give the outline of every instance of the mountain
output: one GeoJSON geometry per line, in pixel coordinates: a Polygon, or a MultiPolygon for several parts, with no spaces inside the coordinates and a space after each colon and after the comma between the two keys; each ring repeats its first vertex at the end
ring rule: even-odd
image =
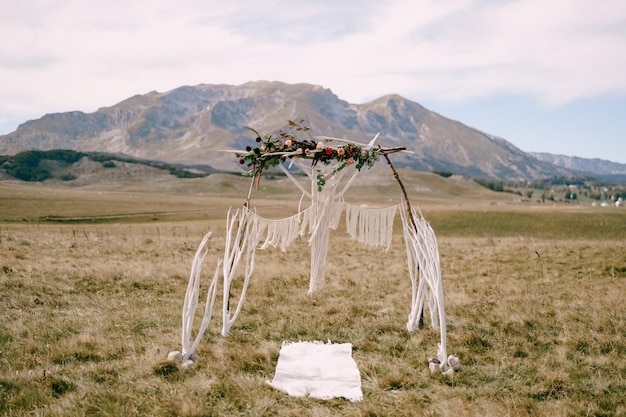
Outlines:
{"type": "Polygon", "coordinates": [[[84,152],[106,152],[176,164],[204,164],[220,170],[236,171],[241,169],[231,154],[218,151],[226,149],[243,149],[255,139],[245,125],[260,131],[271,132],[286,126],[288,120],[304,118],[315,134],[347,139],[365,143],[380,132],[378,143],[384,146],[404,146],[413,153],[394,154],[393,159],[398,168],[407,168],[420,171],[441,171],[481,178],[503,180],[530,180],[571,174],[570,170],[538,159],[520,150],[504,139],[493,136],[444,117],[398,95],[388,95],[364,104],[352,104],[340,99],[330,90],[317,85],[261,81],[237,85],[210,85],[184,86],[164,93],[154,92],[131,97],[111,107],[104,107],[92,113],[72,112],[49,114],[21,125],[14,132],[0,137],[0,154],[13,154],[26,150],[69,149],[84,152]]]}
{"type": "Polygon", "coordinates": [[[606,182],[617,184],[626,184],[626,164],[622,164],[596,158],[589,159],[571,156],[557,155],[545,153],[529,153],[539,160],[553,164],[569,170],[580,172],[586,175],[590,175],[606,182]]]}
{"type": "Polygon", "coordinates": [[[544,153],[530,153],[531,155],[540,160],[546,162],[565,168],[572,170],[600,175],[626,175],[626,164],[622,164],[596,158],[592,159],[544,153]]]}

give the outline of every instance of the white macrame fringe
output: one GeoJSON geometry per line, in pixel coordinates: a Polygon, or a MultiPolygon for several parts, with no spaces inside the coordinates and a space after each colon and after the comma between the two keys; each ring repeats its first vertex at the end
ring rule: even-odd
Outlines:
{"type": "Polygon", "coordinates": [[[388,250],[392,242],[394,221],[398,205],[380,209],[374,209],[345,204],[346,208],[346,223],[347,231],[351,238],[364,245],[375,247],[382,247],[388,250]]]}
{"type": "Polygon", "coordinates": [[[424,309],[424,301],[428,302],[432,327],[440,330],[440,340],[437,351],[437,358],[431,359],[429,365],[433,369],[437,365],[440,371],[449,375],[460,369],[460,364],[458,358],[447,354],[446,339],[446,329],[443,286],[438,248],[434,231],[428,222],[414,210],[410,211],[401,210],[409,273],[412,284],[412,296],[411,311],[408,317],[407,328],[411,334],[419,327],[419,322],[424,309]]]}
{"type": "Polygon", "coordinates": [[[265,249],[268,247],[280,247],[281,251],[285,252],[287,248],[295,239],[303,234],[301,224],[302,213],[297,213],[297,214],[287,218],[278,220],[267,219],[256,215],[259,226],[259,234],[266,234],[260,249],[265,249]]]}
{"type": "Polygon", "coordinates": [[[310,262],[311,262],[309,286],[309,296],[322,287],[325,279],[326,262],[330,237],[330,226],[332,222],[332,213],[330,204],[318,204],[316,207],[315,224],[311,233],[311,237],[309,241],[311,249],[310,262]]]}
{"type": "Polygon", "coordinates": [[[227,218],[226,240],[223,265],[223,280],[224,284],[223,293],[223,311],[222,336],[227,336],[233,323],[235,322],[241,310],[246,294],[250,278],[254,269],[254,262],[256,250],[260,239],[259,217],[251,214],[247,207],[236,211],[232,217],[230,209],[227,218]],[[245,265],[244,280],[239,300],[236,308],[231,315],[230,296],[230,291],[240,260],[245,253],[245,265]],[[237,227],[235,231],[235,224],[237,227]]]}
{"type": "Polygon", "coordinates": [[[329,229],[334,230],[338,228],[341,218],[344,209],[345,203],[340,201],[336,201],[332,203],[331,208],[330,218],[329,229]]]}
{"type": "Polygon", "coordinates": [[[343,205],[335,199],[336,193],[342,177],[346,174],[346,170],[327,172],[330,168],[326,166],[325,171],[317,170],[319,175],[325,174],[325,184],[322,190],[319,190],[317,186],[317,178],[314,174],[314,170],[305,170],[311,181],[312,208],[313,222],[310,228],[311,236],[309,240],[311,251],[311,267],[308,293],[312,294],[323,286],[325,278],[326,266],[326,262],[330,237],[330,230],[336,229],[340,221],[343,205]]]}
{"type": "Polygon", "coordinates": [[[182,363],[182,367],[187,367],[197,363],[200,359],[196,352],[202,338],[210,322],[216,294],[217,284],[220,264],[219,262],[214,276],[207,292],[207,296],[202,320],[194,341],[192,343],[192,338],[193,322],[198,305],[198,301],[200,290],[201,267],[208,252],[206,245],[212,233],[210,232],[205,235],[198,248],[193,259],[191,271],[182,310],[182,352],[176,351],[170,352],[168,356],[168,360],[176,360],[182,363]]]}

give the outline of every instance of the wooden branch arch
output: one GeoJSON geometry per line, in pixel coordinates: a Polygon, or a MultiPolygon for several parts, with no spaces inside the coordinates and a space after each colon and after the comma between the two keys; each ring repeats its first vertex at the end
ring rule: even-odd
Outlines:
{"type": "Polygon", "coordinates": [[[389,157],[392,153],[407,152],[404,147],[384,148],[375,144],[378,134],[367,145],[330,137],[312,137],[303,141],[291,134],[261,135],[251,129],[257,136],[258,148],[249,147],[244,151],[231,151],[251,168],[248,174],[252,177],[249,192],[243,207],[227,212],[225,249],[207,290],[202,321],[193,339],[193,318],[199,305],[200,285],[202,264],[207,254],[207,244],[212,232],[207,233],[201,242],[194,257],[182,312],[182,350],[170,352],[167,359],[180,361],[183,367],[191,366],[200,360],[196,352],[205,331],[210,323],[216,295],[221,283],[223,294],[222,317],[222,336],[227,336],[240,313],[254,268],[255,253],[258,248],[279,247],[283,250],[296,238],[308,232],[311,251],[311,270],[309,284],[309,295],[322,288],[325,277],[326,260],[330,230],[336,228],[345,207],[349,235],[362,243],[374,246],[384,246],[390,243],[394,217],[397,209],[401,214],[411,288],[411,307],[406,326],[411,333],[422,327],[424,306],[428,304],[432,328],[440,330],[440,341],[437,347],[437,356],[430,359],[429,366],[432,372],[441,372],[450,375],[460,369],[459,358],[447,354],[444,296],[438,248],[434,231],[422,214],[411,206],[405,187],[389,157]],[[258,186],[263,171],[269,167],[278,167],[311,202],[309,207],[286,219],[270,220],[257,215],[251,207],[252,190],[258,186]],[[363,166],[372,166],[381,156],[385,159],[401,189],[401,204],[379,211],[346,206],[342,198],[363,166]],[[240,296],[233,309],[230,289],[240,262],[244,268],[243,283],[240,296]],[[308,191],[298,182],[285,164],[295,165],[309,177],[312,187],[308,191]],[[341,179],[352,167],[356,168],[341,189],[341,179]],[[331,147],[335,143],[339,143],[340,147],[331,147]]]}

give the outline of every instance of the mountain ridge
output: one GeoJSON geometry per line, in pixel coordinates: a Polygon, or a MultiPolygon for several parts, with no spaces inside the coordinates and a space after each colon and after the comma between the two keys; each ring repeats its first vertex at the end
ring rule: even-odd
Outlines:
{"type": "Polygon", "coordinates": [[[572,170],[602,175],[626,175],[626,164],[622,164],[598,158],[585,158],[555,154],[534,152],[530,152],[529,154],[540,160],[554,164],[572,170]]]}
{"type": "Polygon", "coordinates": [[[212,84],[184,86],[162,93],[154,91],[141,95],[135,95],[111,106],[102,107],[93,113],[71,112],[48,114],[20,125],[14,132],[0,136],[0,154],[13,154],[26,150],[72,149],[78,151],[118,153],[138,158],[190,165],[197,164],[210,165],[216,169],[233,171],[242,170],[231,155],[218,151],[226,149],[242,149],[254,140],[245,126],[250,126],[261,132],[271,132],[285,127],[288,120],[305,119],[314,133],[366,143],[378,133],[382,146],[404,146],[413,153],[394,156],[394,162],[398,167],[421,171],[442,171],[482,178],[517,181],[571,175],[572,170],[537,158],[522,151],[506,140],[467,126],[460,122],[449,119],[397,94],[388,94],[363,104],[353,104],[341,99],[329,89],[307,83],[291,84],[275,81],[251,81],[240,85],[212,84]]]}

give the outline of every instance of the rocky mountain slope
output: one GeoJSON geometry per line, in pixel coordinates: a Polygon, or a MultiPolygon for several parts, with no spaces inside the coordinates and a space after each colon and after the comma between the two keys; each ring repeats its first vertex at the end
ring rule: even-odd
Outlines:
{"type": "Polygon", "coordinates": [[[387,95],[365,104],[352,104],[342,100],[328,89],[310,84],[288,84],[277,82],[258,81],[239,85],[208,85],[186,86],[162,93],[154,92],[129,98],[111,107],[104,107],[93,113],[73,112],[50,114],[20,125],[16,131],[0,137],[0,154],[13,154],[26,150],[72,149],[77,151],[118,153],[138,158],[182,164],[206,164],[218,169],[233,171],[242,169],[230,154],[219,151],[226,149],[242,149],[253,141],[253,135],[243,126],[250,126],[260,131],[269,132],[285,127],[288,120],[305,119],[315,134],[337,137],[365,143],[380,132],[379,144],[386,146],[404,146],[414,154],[395,154],[393,159],[398,167],[422,171],[443,171],[483,178],[503,180],[535,179],[570,174],[570,170],[538,159],[522,151],[506,141],[444,117],[398,95],[387,95]]]}
{"type": "Polygon", "coordinates": [[[565,168],[572,170],[577,171],[601,175],[626,175],[626,164],[622,164],[596,158],[592,159],[543,153],[530,153],[531,155],[540,160],[546,162],[565,168]]]}
{"type": "Polygon", "coordinates": [[[626,184],[626,164],[622,164],[596,158],[592,159],[544,153],[529,153],[539,160],[576,172],[580,173],[585,176],[591,176],[606,182],[616,184],[626,184]]]}

